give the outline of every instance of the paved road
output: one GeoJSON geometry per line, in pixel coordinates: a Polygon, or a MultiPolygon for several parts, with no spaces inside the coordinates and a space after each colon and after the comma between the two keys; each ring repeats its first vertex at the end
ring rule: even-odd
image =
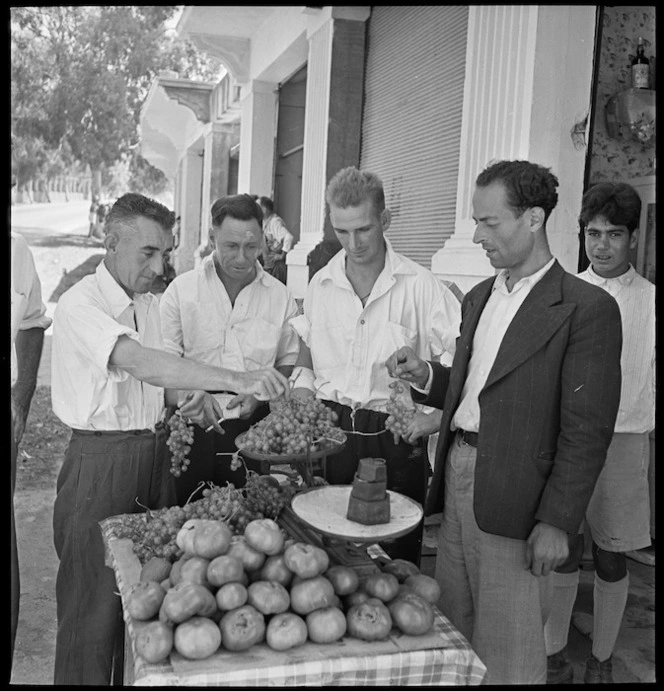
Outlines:
{"type": "Polygon", "coordinates": [[[50,233],[83,234],[87,235],[89,225],[88,221],[89,201],[72,201],[65,203],[43,204],[27,204],[13,205],[10,211],[11,227],[15,230],[39,229],[50,233]]]}

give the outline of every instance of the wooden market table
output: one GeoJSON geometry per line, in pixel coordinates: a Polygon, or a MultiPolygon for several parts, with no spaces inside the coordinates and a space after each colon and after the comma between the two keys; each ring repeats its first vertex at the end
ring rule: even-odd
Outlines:
{"type": "MultiPolygon", "coordinates": [[[[288,686],[363,685],[372,686],[395,685],[476,685],[482,682],[487,670],[467,641],[437,608],[433,631],[422,636],[406,636],[394,630],[387,640],[371,643],[348,637],[332,644],[315,644],[311,642],[284,652],[274,651],[264,643],[239,653],[220,649],[208,659],[197,661],[188,660],[175,651],[163,663],[149,664],[135,653],[136,633],[145,623],[133,620],[127,613],[125,603],[129,587],[139,580],[141,567],[130,540],[115,538],[114,531],[122,517],[113,517],[101,523],[107,557],[107,565],[114,569],[117,584],[123,603],[123,615],[126,625],[123,686],[288,686]]],[[[369,550],[359,549],[355,555],[358,571],[370,568],[369,550]]],[[[333,548],[331,556],[333,563],[340,550],[333,548]]],[[[294,517],[287,512],[286,522],[294,517]]],[[[376,545],[377,554],[384,552],[376,545]]]]}

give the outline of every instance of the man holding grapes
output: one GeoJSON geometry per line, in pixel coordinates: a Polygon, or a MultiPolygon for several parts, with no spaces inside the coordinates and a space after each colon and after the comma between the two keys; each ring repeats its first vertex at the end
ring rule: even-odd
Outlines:
{"type": "MultiPolygon", "coordinates": [[[[386,459],[389,489],[411,497],[420,503],[424,501],[429,467],[424,442],[424,436],[437,430],[437,419],[420,412],[403,435],[392,433],[386,426],[390,407],[395,404],[395,393],[385,365],[386,360],[397,348],[407,345],[433,359],[453,356],[460,318],[460,304],[454,294],[429,271],[394,250],[384,234],[390,226],[391,212],[386,208],[382,181],[373,173],[348,167],[339,171],[329,183],[326,194],[332,226],[342,248],[311,280],[304,301],[304,314],[291,321],[301,338],[299,358],[291,378],[298,394],[319,397],[337,413],[348,440],[343,451],[327,458],[326,477],[331,484],[352,484],[360,458],[373,457],[386,459]],[[432,420],[432,425],[423,425],[422,420],[432,420]]],[[[384,546],[390,555],[419,563],[423,523],[412,533],[384,546]]]]}
{"type": "Polygon", "coordinates": [[[107,253],[94,274],[85,277],[60,297],[53,319],[51,394],[54,413],[73,431],[58,478],[53,520],[54,544],[60,561],[56,583],[58,629],[56,641],[54,684],[59,685],[104,685],[110,682],[116,635],[123,630],[120,600],[117,596],[114,572],[105,566],[104,547],[98,522],[111,516],[137,511],[137,501],[156,509],[174,502],[166,449],[167,432],[163,423],[165,388],[229,388],[267,400],[283,394],[289,386],[285,377],[271,367],[249,372],[203,365],[163,351],[157,299],[148,292],[156,277],[164,271],[164,258],[173,246],[174,214],[161,204],[139,194],[129,193],[117,199],[106,220],[104,243],[107,253]]]}

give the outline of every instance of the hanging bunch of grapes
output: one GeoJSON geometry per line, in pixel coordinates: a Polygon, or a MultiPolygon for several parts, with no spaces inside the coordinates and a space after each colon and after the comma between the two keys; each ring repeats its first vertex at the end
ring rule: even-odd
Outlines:
{"type": "Polygon", "coordinates": [[[189,424],[179,410],[168,421],[169,434],[167,445],[171,453],[171,464],[170,471],[175,477],[179,477],[181,473],[186,471],[190,462],[188,455],[190,451],[194,436],[193,429],[193,425],[189,424]]]}
{"type": "Polygon", "coordinates": [[[389,384],[391,393],[386,406],[388,416],[385,422],[385,428],[395,435],[395,443],[397,443],[397,438],[404,435],[409,424],[414,417],[416,411],[415,406],[407,393],[405,385],[399,381],[395,381],[389,384]]]}
{"type": "Polygon", "coordinates": [[[241,450],[266,455],[298,455],[332,448],[344,442],[345,437],[343,431],[337,426],[338,416],[319,399],[312,398],[305,401],[292,396],[271,409],[270,414],[255,424],[244,434],[241,450]]]}

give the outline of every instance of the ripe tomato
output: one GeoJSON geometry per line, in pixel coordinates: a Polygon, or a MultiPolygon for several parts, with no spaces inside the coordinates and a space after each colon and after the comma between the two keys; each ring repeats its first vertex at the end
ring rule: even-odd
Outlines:
{"type": "Polygon", "coordinates": [[[351,607],[346,614],[348,630],[348,634],[353,637],[369,641],[385,639],[389,634],[392,628],[392,619],[389,610],[382,602],[372,598],[371,600],[351,607]]]}
{"type": "Polygon", "coordinates": [[[227,554],[238,558],[243,564],[244,569],[249,572],[258,570],[262,567],[266,559],[265,553],[259,551],[250,545],[242,535],[235,535],[232,539],[227,554]]]}
{"type": "Polygon", "coordinates": [[[281,553],[283,547],[285,538],[278,524],[272,519],[266,518],[264,519],[257,519],[249,522],[246,527],[244,532],[244,536],[249,545],[269,556],[281,553]]]}
{"type": "Polygon", "coordinates": [[[210,584],[207,575],[209,564],[209,560],[202,557],[194,556],[182,563],[179,574],[181,583],[183,581],[200,584],[208,587],[210,584]]]}
{"type": "Polygon", "coordinates": [[[435,605],[440,597],[441,593],[440,587],[437,581],[433,578],[424,574],[419,574],[408,577],[403,584],[412,590],[430,603],[435,605]]]}
{"type": "Polygon", "coordinates": [[[237,608],[243,605],[247,602],[248,596],[247,588],[242,584],[238,582],[231,582],[223,585],[218,589],[215,596],[218,608],[222,611],[229,611],[237,608]]]}
{"type": "Polygon", "coordinates": [[[284,586],[274,581],[257,581],[248,586],[248,603],[254,607],[263,614],[267,615],[284,612],[289,608],[290,602],[290,595],[284,586]]]}
{"type": "Polygon", "coordinates": [[[335,607],[325,607],[309,613],[306,618],[307,629],[309,638],[316,643],[331,643],[340,639],[346,633],[347,627],[346,617],[342,611],[335,607]]]}
{"type": "Polygon", "coordinates": [[[264,616],[253,607],[248,604],[226,613],[222,618],[219,624],[223,645],[227,650],[234,651],[246,650],[255,644],[259,643],[264,639],[266,626],[264,616]]]}
{"type": "Polygon", "coordinates": [[[343,597],[342,601],[346,610],[353,606],[361,604],[362,602],[366,602],[370,597],[366,592],[361,586],[356,591],[347,595],[343,597]]]}
{"type": "Polygon", "coordinates": [[[169,590],[164,597],[159,613],[159,618],[166,623],[180,623],[196,615],[201,615],[205,612],[214,612],[216,608],[216,600],[210,591],[202,585],[183,581],[169,590]]]}
{"type": "Polygon", "coordinates": [[[270,580],[278,582],[287,587],[291,582],[293,577],[293,573],[285,564],[284,554],[279,554],[268,557],[260,571],[260,576],[262,580],[270,580]]]}
{"type": "Polygon", "coordinates": [[[376,597],[384,602],[388,602],[396,596],[399,588],[399,581],[393,574],[383,573],[376,573],[368,576],[363,584],[364,590],[372,597],[376,597]]]}
{"type": "Polygon", "coordinates": [[[141,621],[146,621],[155,617],[158,613],[164,599],[166,593],[159,583],[152,581],[139,581],[131,586],[126,601],[126,608],[129,615],[134,619],[141,621]]]}
{"type": "Polygon", "coordinates": [[[291,587],[290,595],[291,601],[291,609],[298,614],[305,615],[317,609],[331,606],[336,597],[332,583],[321,575],[313,578],[300,581],[291,587]]]}
{"type": "Polygon", "coordinates": [[[242,562],[236,557],[226,554],[217,557],[210,561],[207,568],[206,576],[208,581],[212,586],[219,587],[227,583],[234,582],[238,582],[243,578],[244,568],[242,562]]]}
{"type": "Polygon", "coordinates": [[[174,645],[177,651],[185,658],[195,660],[205,659],[213,654],[220,646],[222,637],[219,627],[212,621],[205,617],[196,616],[176,626],[174,634],[174,645]]]}
{"type": "Polygon", "coordinates": [[[138,655],[148,662],[154,664],[158,663],[168,657],[172,651],[174,639],[173,630],[172,626],[158,620],[147,622],[138,628],[136,635],[136,648],[138,655]]]}
{"type": "Polygon", "coordinates": [[[227,524],[217,520],[206,520],[194,527],[192,544],[193,552],[196,556],[211,559],[226,553],[230,544],[233,534],[232,530],[227,524]]]}
{"type": "Polygon", "coordinates": [[[277,614],[271,618],[267,626],[266,633],[266,641],[268,646],[273,649],[279,651],[283,651],[306,643],[308,632],[307,625],[301,617],[291,612],[285,612],[277,614]]]}
{"type": "Polygon", "coordinates": [[[324,575],[333,585],[337,595],[342,596],[348,595],[356,591],[359,586],[359,577],[356,571],[350,567],[342,565],[334,565],[327,569],[324,575]]]}
{"type": "Polygon", "coordinates": [[[302,542],[297,542],[285,549],[284,556],[285,564],[289,569],[302,578],[312,578],[325,572],[329,565],[329,557],[326,551],[318,547],[302,542]]]}
{"type": "Polygon", "coordinates": [[[428,632],[432,628],[434,620],[434,611],[432,605],[423,598],[412,592],[405,592],[387,604],[393,621],[402,632],[409,635],[421,635],[428,632]]]}

